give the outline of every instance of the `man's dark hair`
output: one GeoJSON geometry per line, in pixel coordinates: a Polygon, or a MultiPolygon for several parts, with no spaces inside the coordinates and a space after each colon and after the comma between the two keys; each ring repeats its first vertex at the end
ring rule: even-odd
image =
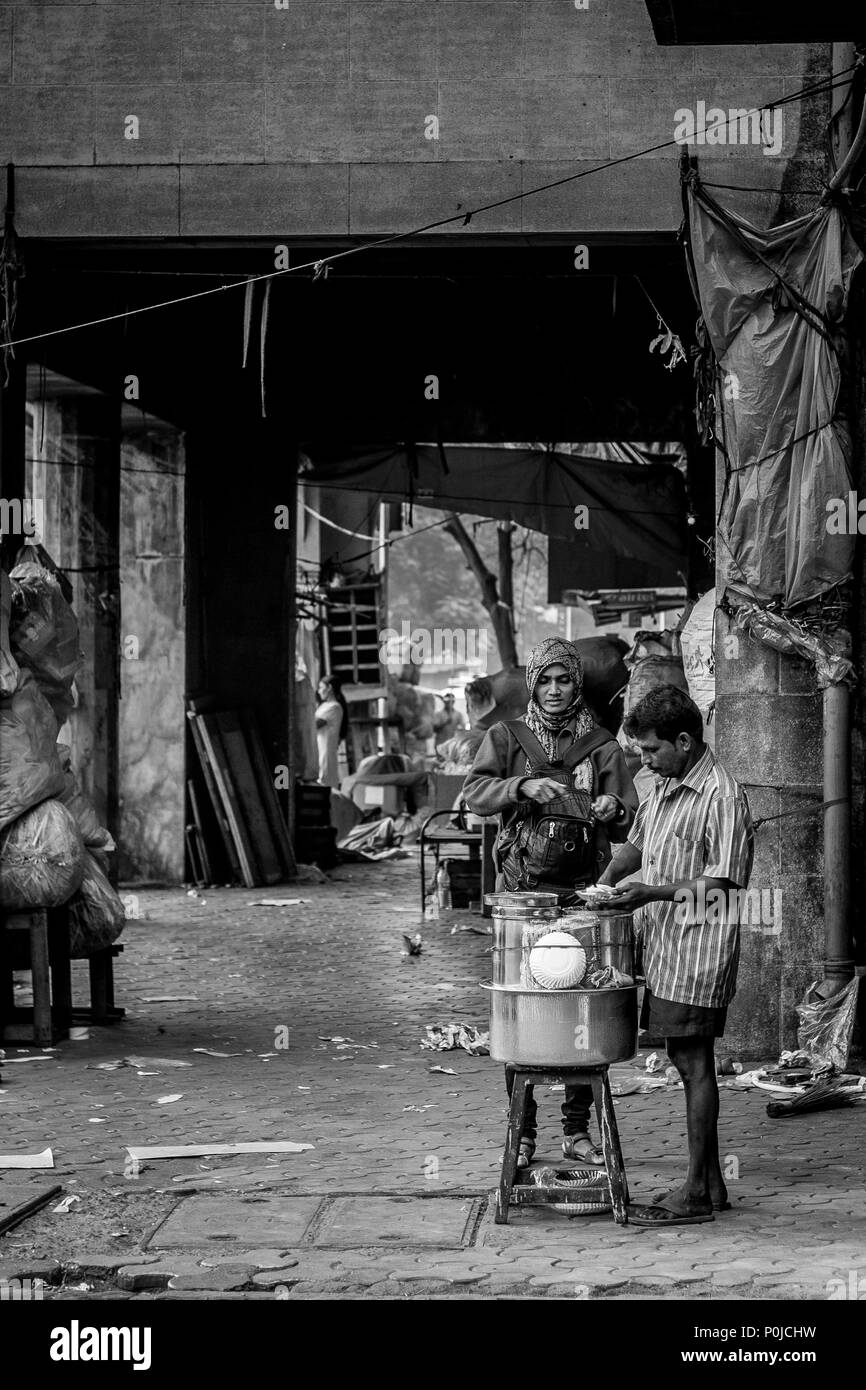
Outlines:
{"type": "Polygon", "coordinates": [[[660,740],[673,743],[679,733],[686,733],[699,743],[703,742],[703,719],[700,711],[685,691],[671,684],[663,684],[652,689],[638,703],[622,723],[625,733],[632,738],[645,736],[654,730],[660,740]]]}

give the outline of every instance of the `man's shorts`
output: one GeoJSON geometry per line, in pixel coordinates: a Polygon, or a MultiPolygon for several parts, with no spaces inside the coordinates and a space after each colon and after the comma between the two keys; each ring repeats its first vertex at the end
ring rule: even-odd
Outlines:
{"type": "Polygon", "coordinates": [[[683,1037],[723,1037],[726,1021],[727,1007],[710,1007],[679,1003],[654,997],[647,986],[644,993],[640,1019],[640,1027],[649,1031],[652,1035],[671,1039],[683,1037]]]}

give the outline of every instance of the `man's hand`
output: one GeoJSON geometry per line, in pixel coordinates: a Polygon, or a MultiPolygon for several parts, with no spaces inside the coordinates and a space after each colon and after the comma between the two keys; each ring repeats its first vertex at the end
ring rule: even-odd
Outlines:
{"type": "MultiPolygon", "coordinates": [[[[617,888],[612,896],[605,900],[605,906],[614,909],[622,908],[627,911],[632,911],[649,903],[656,900],[659,896],[656,887],[637,881],[629,883],[621,888],[617,888]]],[[[603,882],[603,875],[599,881],[603,882]]]]}
{"type": "Polygon", "coordinates": [[[592,803],[591,808],[594,817],[602,823],[606,823],[616,818],[620,811],[620,804],[613,795],[605,794],[595,799],[592,803]]]}
{"type": "Polygon", "coordinates": [[[546,804],[565,795],[566,790],[562,783],[552,778],[545,778],[533,779],[529,778],[523,781],[519,789],[519,796],[542,804],[546,804]]]}

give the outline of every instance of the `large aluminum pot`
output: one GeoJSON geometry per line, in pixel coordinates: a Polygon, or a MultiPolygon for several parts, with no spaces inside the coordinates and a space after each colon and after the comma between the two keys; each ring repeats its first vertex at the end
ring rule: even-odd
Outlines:
{"type": "Polygon", "coordinates": [[[613,1063],[630,1059],[637,1051],[638,1016],[636,986],[608,989],[538,991],[494,986],[481,986],[490,992],[490,1054],[493,1059],[514,1064],[581,1067],[613,1063]]]}
{"type": "Polygon", "coordinates": [[[552,929],[560,915],[557,895],[544,893],[497,893],[486,895],[485,902],[492,907],[493,933],[493,983],[499,985],[520,985],[523,981],[521,968],[527,935],[532,939],[552,929]]]}

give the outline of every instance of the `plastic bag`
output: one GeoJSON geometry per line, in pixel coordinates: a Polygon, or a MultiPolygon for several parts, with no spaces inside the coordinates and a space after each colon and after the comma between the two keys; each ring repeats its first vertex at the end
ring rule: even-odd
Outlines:
{"type": "Polygon", "coordinates": [[[855,976],[842,990],[825,999],[819,996],[812,998],[817,982],[813,982],[806,994],[806,1002],[795,1007],[800,1021],[797,1034],[799,1048],[808,1054],[811,1060],[831,1065],[836,1071],[844,1072],[847,1066],[856,1012],[859,978],[855,976]]]}
{"type": "Polygon", "coordinates": [[[57,720],[30,673],[21,671],[18,689],[13,695],[0,699],[0,830],[41,802],[62,792],[65,786],[65,779],[56,748],[57,720]]]}
{"type": "Polygon", "coordinates": [[[683,666],[690,696],[701,712],[705,725],[705,740],[712,748],[714,741],[714,726],[711,720],[715,697],[715,671],[713,642],[716,605],[715,590],[710,590],[698,600],[685,622],[679,635],[683,666]]]}
{"type": "Polygon", "coordinates": [[[84,843],[87,849],[99,849],[110,852],[116,849],[116,845],[109,831],[101,823],[93,804],[80,787],[71,766],[71,751],[67,745],[58,744],[57,749],[65,779],[64,789],[57,797],[75,817],[81,831],[84,843]]]}
{"type": "Polygon", "coordinates": [[[85,850],[83,875],[81,886],[69,902],[70,954],[73,959],[84,958],[112,944],[122,932],[125,922],[125,911],[123,903],[93,855],[85,850]]]}
{"type": "Polygon", "coordinates": [[[64,597],[58,577],[37,563],[28,562],[18,565],[11,571],[12,591],[12,613],[10,628],[12,652],[19,664],[33,672],[40,689],[51,705],[60,724],[64,722],[73,706],[71,688],[81,661],[78,624],[72,609],[64,597]]]}
{"type": "Polygon", "coordinates": [[[630,674],[625,696],[625,715],[629,714],[638,702],[654,688],[662,684],[670,684],[688,692],[688,685],[683,668],[682,656],[674,647],[674,633],[670,631],[648,632],[641,631],[636,634],[633,646],[623,660],[630,674]]]}
{"type": "Polygon", "coordinates": [[[20,817],[0,835],[0,905],[10,911],[57,907],[66,902],[81,885],[84,871],[85,850],[80,830],[72,814],[59,801],[51,799],[43,802],[20,817]]]}
{"type": "Polygon", "coordinates": [[[19,667],[11,651],[9,625],[11,612],[12,590],[11,582],[4,570],[0,569],[0,695],[12,695],[16,689],[19,681],[19,667]]]}

